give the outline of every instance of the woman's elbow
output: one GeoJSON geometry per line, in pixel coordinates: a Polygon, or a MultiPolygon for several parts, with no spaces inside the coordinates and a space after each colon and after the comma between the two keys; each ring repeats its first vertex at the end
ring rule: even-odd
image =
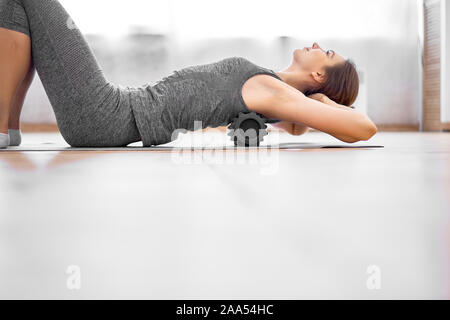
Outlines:
{"type": "Polygon", "coordinates": [[[305,126],[300,126],[294,125],[293,131],[290,133],[295,136],[300,136],[308,132],[310,128],[305,126]]]}
{"type": "Polygon", "coordinates": [[[367,141],[371,139],[378,131],[378,129],[376,125],[372,123],[370,123],[364,127],[361,133],[358,138],[358,141],[367,141]]]}
{"type": "Polygon", "coordinates": [[[344,142],[349,143],[355,143],[361,141],[367,141],[369,140],[377,133],[378,129],[375,125],[367,125],[358,131],[358,134],[354,134],[350,136],[336,136],[338,139],[344,142]]]}

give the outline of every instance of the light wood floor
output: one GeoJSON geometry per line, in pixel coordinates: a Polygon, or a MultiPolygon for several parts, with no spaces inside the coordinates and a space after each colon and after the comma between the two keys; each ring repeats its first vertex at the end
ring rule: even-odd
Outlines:
{"type": "MultiPolygon", "coordinates": [[[[381,132],[366,144],[385,145],[384,149],[327,149],[281,150],[242,152],[218,152],[213,155],[199,152],[188,152],[181,157],[169,152],[0,152],[0,298],[88,298],[205,299],[383,299],[450,298],[450,133],[387,133],[381,132]],[[68,290],[68,267],[75,265],[81,269],[81,290],[68,290]],[[379,267],[381,288],[373,291],[367,287],[369,266],[379,267]]],[[[300,137],[282,136],[283,141],[337,143],[333,137],[314,132],[300,137]]],[[[61,139],[56,133],[24,134],[24,143],[41,143],[61,139]]]]}

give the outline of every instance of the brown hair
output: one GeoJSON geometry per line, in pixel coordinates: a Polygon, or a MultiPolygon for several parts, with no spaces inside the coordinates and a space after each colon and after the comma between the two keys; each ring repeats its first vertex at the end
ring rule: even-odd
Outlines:
{"type": "Polygon", "coordinates": [[[333,66],[325,68],[326,81],[318,88],[304,92],[306,96],[316,93],[320,93],[324,94],[329,98],[339,104],[351,107],[350,106],[355,102],[359,92],[359,77],[355,65],[352,60],[349,59],[342,63],[333,66]]]}

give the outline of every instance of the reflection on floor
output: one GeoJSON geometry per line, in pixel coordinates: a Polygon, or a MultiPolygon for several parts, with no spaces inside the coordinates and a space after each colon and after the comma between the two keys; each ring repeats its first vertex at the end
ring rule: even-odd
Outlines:
{"type": "MultiPolygon", "coordinates": [[[[0,200],[3,206],[0,215],[0,298],[61,298],[238,299],[365,298],[450,298],[450,222],[450,133],[380,133],[366,144],[385,145],[383,149],[321,149],[232,151],[140,152],[71,151],[67,152],[0,152],[0,200]]],[[[314,132],[298,137],[280,135],[280,142],[341,143],[330,136],[314,132]]],[[[24,144],[63,142],[58,134],[26,134],[24,144]]]]}

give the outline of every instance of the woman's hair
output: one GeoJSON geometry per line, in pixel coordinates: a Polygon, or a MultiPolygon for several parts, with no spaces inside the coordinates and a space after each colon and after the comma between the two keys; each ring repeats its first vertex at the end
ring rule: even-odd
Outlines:
{"type": "Polygon", "coordinates": [[[324,94],[329,98],[339,104],[350,107],[355,101],[358,95],[359,89],[359,77],[355,65],[352,60],[348,59],[343,63],[338,64],[325,69],[325,76],[326,80],[320,87],[313,90],[308,90],[304,94],[307,96],[316,93],[320,93],[324,94]]]}

